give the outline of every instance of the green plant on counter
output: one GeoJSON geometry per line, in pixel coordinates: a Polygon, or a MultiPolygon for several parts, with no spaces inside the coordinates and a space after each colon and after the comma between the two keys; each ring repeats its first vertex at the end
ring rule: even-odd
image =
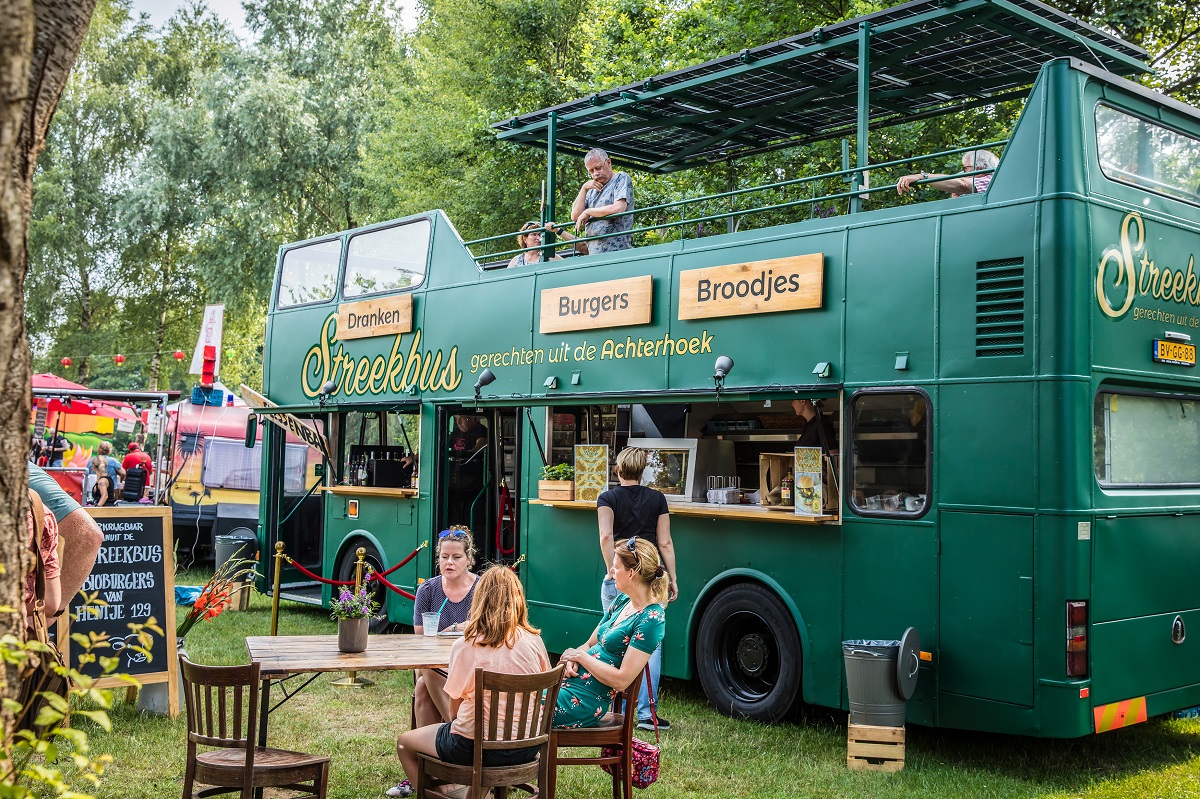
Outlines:
{"type": "Polygon", "coordinates": [[[564,463],[551,466],[543,466],[541,479],[546,480],[569,481],[574,479],[575,470],[573,465],[569,463],[564,463]]]}

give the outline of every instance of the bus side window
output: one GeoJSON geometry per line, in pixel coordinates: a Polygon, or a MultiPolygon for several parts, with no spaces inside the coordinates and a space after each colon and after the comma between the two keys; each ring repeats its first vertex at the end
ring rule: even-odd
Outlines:
{"type": "Polygon", "coordinates": [[[931,477],[930,460],[931,431],[929,398],[923,391],[909,389],[901,391],[864,390],[855,394],[850,401],[850,505],[859,515],[881,515],[911,517],[923,515],[928,504],[931,477]]]}

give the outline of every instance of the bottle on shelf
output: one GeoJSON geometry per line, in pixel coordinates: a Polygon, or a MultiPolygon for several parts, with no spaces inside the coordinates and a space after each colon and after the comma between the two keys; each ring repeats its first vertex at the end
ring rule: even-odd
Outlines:
{"type": "Polygon", "coordinates": [[[781,505],[789,507],[794,507],[795,500],[794,487],[795,480],[794,479],[793,472],[790,468],[787,474],[781,482],[781,505]]]}

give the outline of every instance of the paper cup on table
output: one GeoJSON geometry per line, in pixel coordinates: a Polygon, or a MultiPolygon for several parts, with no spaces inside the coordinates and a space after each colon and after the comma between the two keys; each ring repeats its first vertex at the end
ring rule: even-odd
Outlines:
{"type": "Polygon", "coordinates": [[[440,621],[440,612],[424,612],[422,615],[423,631],[425,636],[436,636],[439,631],[438,629],[440,621]]]}

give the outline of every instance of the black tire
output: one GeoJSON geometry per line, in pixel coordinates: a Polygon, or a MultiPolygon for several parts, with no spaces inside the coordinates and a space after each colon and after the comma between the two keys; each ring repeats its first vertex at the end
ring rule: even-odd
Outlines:
{"type": "MultiPolygon", "coordinates": [[[[382,558],[373,544],[364,539],[358,539],[350,544],[344,552],[338,564],[336,580],[341,581],[354,581],[356,576],[357,549],[361,547],[365,550],[364,562],[376,571],[383,571],[382,558]]],[[[387,589],[377,582],[373,580],[368,586],[368,592],[376,602],[380,603],[381,609],[386,607],[386,599],[387,589]]],[[[368,626],[370,634],[380,634],[386,631],[390,623],[385,614],[380,617],[372,618],[368,626]]]]}
{"type": "Polygon", "coordinates": [[[697,672],[706,696],[716,709],[723,714],[768,722],[780,720],[788,713],[799,694],[802,669],[800,639],[791,614],[775,594],[758,584],[746,583],[728,587],[720,592],[706,609],[699,625],[696,653],[697,672]]]}

